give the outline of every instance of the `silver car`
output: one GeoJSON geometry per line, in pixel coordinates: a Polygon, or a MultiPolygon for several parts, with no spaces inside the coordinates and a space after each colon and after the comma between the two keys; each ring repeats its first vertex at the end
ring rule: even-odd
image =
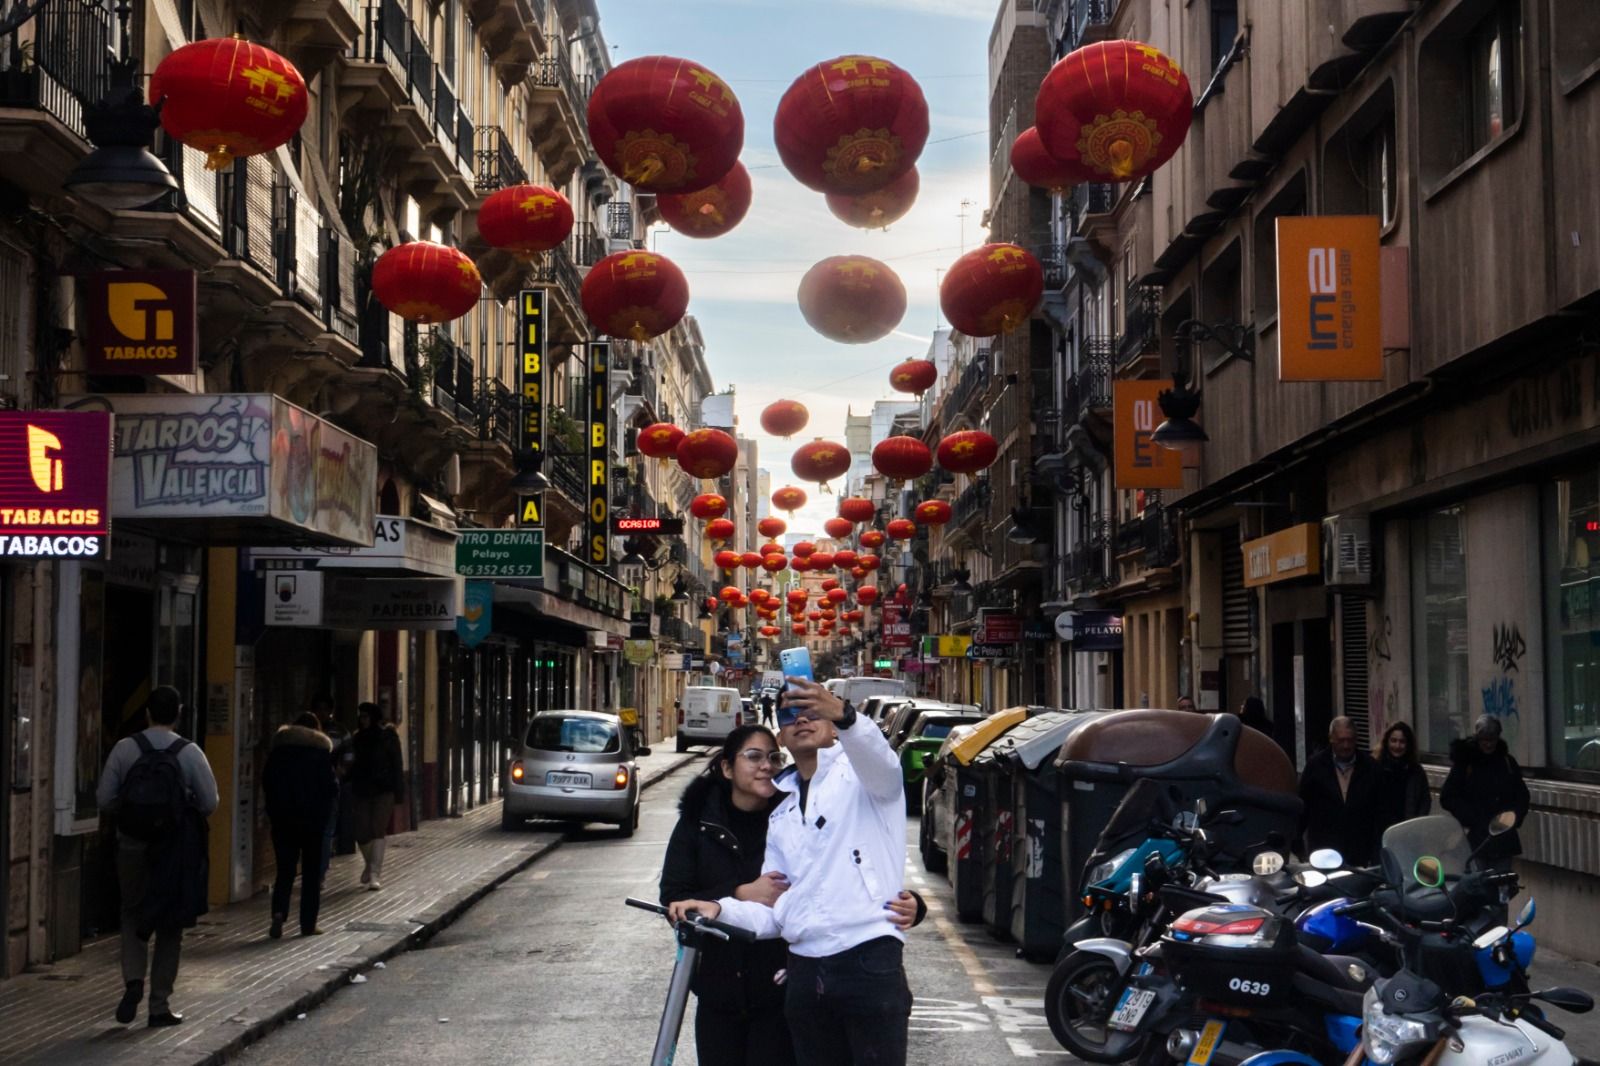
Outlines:
{"type": "Polygon", "coordinates": [[[502,828],[515,829],[531,818],[586,822],[606,822],[618,825],[620,837],[631,837],[640,820],[640,789],[632,737],[616,714],[583,710],[547,710],[536,713],[507,767],[502,815],[502,828]]]}

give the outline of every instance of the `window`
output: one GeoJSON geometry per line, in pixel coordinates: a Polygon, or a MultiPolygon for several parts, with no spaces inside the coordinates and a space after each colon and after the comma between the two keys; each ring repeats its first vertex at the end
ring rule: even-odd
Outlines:
{"type": "MultiPolygon", "coordinates": [[[[1208,325],[1239,323],[1242,319],[1241,242],[1235,239],[1213,260],[1204,266],[1201,281],[1201,305],[1196,317],[1208,325]]],[[[1208,359],[1219,361],[1206,369],[1210,371],[1225,361],[1222,357],[1226,351],[1218,341],[1207,341],[1200,349],[1208,359]]]]}
{"type": "Polygon", "coordinates": [[[1419,54],[1418,77],[1420,112],[1431,119],[1420,126],[1421,170],[1426,181],[1441,182],[1465,162],[1515,129],[1521,118],[1523,25],[1521,0],[1470,0],[1458,6],[1423,43],[1419,54]]]}
{"type": "Polygon", "coordinates": [[[1471,105],[1467,115],[1467,140],[1469,151],[1475,151],[1501,135],[1511,122],[1517,107],[1517,60],[1520,50],[1520,14],[1516,5],[1505,5],[1491,12],[1471,33],[1468,40],[1468,81],[1471,105]]]}
{"type": "Polygon", "coordinates": [[[1457,505],[1429,512],[1416,524],[1419,534],[1414,539],[1413,584],[1415,706],[1421,744],[1426,751],[1444,754],[1452,739],[1470,733],[1475,694],[1469,683],[1469,637],[1465,524],[1465,506],[1457,505]]]}
{"type": "Polygon", "coordinates": [[[555,715],[536,715],[528,727],[527,746],[538,750],[569,752],[583,754],[607,754],[620,752],[620,735],[615,723],[601,719],[555,715]]]}
{"type": "Polygon", "coordinates": [[[1549,696],[1549,757],[1551,766],[1600,772],[1600,472],[1588,471],[1582,475],[1556,481],[1545,493],[1545,567],[1547,619],[1547,685],[1549,696]]]}
{"type": "Polygon", "coordinates": [[[1307,213],[1307,185],[1305,172],[1301,170],[1283,187],[1256,218],[1252,237],[1253,247],[1253,317],[1258,327],[1276,318],[1278,311],[1276,245],[1276,220],[1280,217],[1299,216],[1307,213]]]}
{"type": "Polygon", "coordinates": [[[1209,18],[1211,49],[1211,70],[1215,71],[1229,52],[1238,34],[1238,21],[1237,0],[1211,0],[1209,18]]]}
{"type": "Polygon", "coordinates": [[[1553,0],[1551,37],[1554,47],[1555,72],[1563,90],[1572,89],[1600,66],[1600,5],[1590,0],[1553,0]]]}
{"type": "Polygon", "coordinates": [[[1377,216],[1385,230],[1394,222],[1398,208],[1398,196],[1394,94],[1392,81],[1374,93],[1326,145],[1323,166],[1323,209],[1326,214],[1364,214],[1377,216]]]}

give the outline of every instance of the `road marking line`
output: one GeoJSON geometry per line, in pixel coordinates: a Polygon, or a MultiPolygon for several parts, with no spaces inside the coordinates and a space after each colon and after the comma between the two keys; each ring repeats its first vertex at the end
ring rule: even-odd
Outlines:
{"type": "Polygon", "coordinates": [[[986,971],[973,950],[965,941],[957,927],[948,919],[941,915],[934,918],[935,927],[946,942],[959,963],[970,978],[974,991],[981,995],[994,995],[994,989],[986,971]]]}
{"type": "Polygon", "coordinates": [[[551,875],[551,870],[542,870],[534,871],[529,874],[529,879],[537,881],[546,879],[551,875]]]}

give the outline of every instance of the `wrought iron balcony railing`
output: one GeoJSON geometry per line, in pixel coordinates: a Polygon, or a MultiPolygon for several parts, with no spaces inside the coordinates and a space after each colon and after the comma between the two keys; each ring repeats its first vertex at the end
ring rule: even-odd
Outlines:
{"type": "Polygon", "coordinates": [[[1066,400],[1070,422],[1079,422],[1092,413],[1105,411],[1111,408],[1112,392],[1111,340],[1104,337],[1085,338],[1080,349],[1080,365],[1069,381],[1066,400]]]}
{"type": "Polygon", "coordinates": [[[33,16],[33,39],[26,48],[16,32],[0,43],[0,107],[39,110],[53,116],[81,138],[88,138],[84,122],[86,108],[100,100],[109,88],[109,61],[115,56],[111,7],[95,0],[56,0],[33,16]]]}
{"type": "Polygon", "coordinates": [[[1126,288],[1124,313],[1125,321],[1122,334],[1115,341],[1115,358],[1119,366],[1142,354],[1155,349],[1159,338],[1160,287],[1131,284],[1126,288]]]}
{"type": "Polygon", "coordinates": [[[517,156],[508,136],[500,126],[476,126],[476,146],[475,189],[480,193],[490,192],[509,186],[524,183],[528,180],[525,167],[517,156]]]}

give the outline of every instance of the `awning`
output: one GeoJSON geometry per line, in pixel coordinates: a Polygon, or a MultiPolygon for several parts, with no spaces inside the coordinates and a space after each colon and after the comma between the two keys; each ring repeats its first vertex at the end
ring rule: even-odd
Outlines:
{"type": "Polygon", "coordinates": [[[494,585],[494,602],[496,606],[544,616],[588,630],[604,632],[626,639],[630,633],[630,623],[624,619],[616,618],[531,585],[497,581],[494,585]]]}
{"type": "Polygon", "coordinates": [[[410,518],[379,514],[374,521],[372,546],[366,547],[297,548],[280,547],[251,548],[249,554],[256,570],[284,570],[359,571],[370,575],[417,576],[452,578],[456,577],[456,533],[410,518]]]}

